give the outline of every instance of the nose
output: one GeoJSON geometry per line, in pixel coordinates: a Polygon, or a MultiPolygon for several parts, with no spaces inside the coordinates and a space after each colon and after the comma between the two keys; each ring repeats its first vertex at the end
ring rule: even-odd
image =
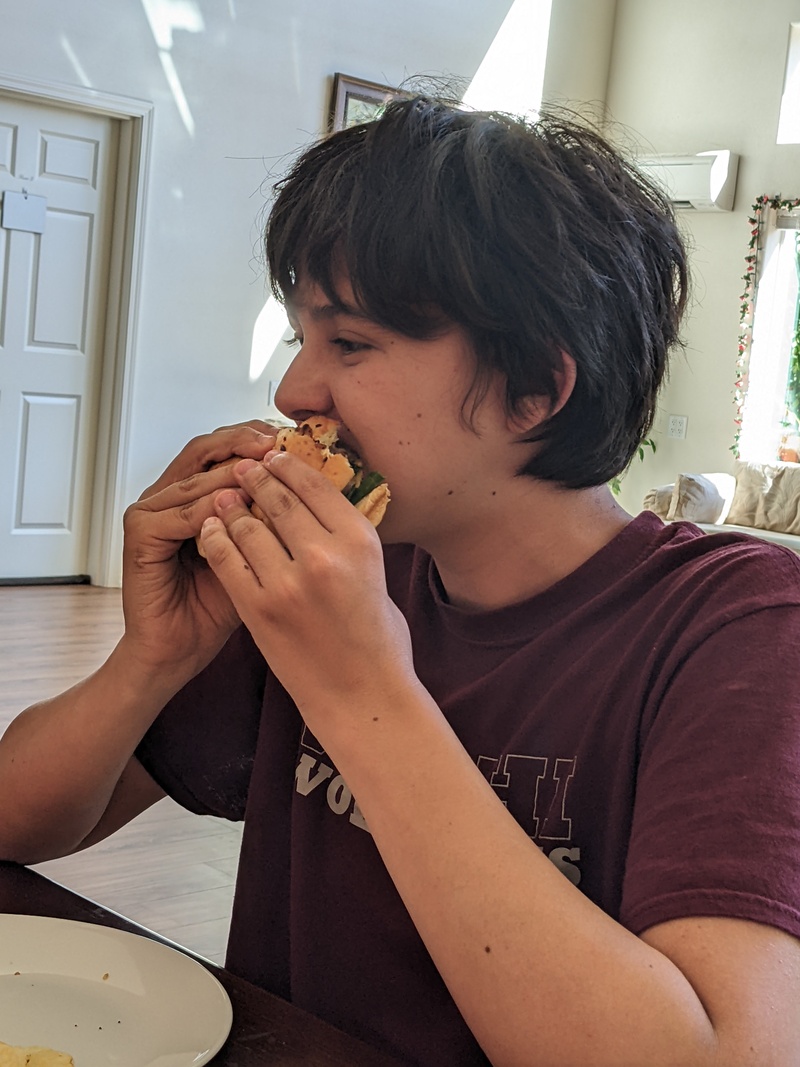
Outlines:
{"type": "Polygon", "coordinates": [[[295,356],[282,378],[275,393],[274,402],[279,411],[287,417],[299,422],[314,415],[323,415],[334,417],[332,399],[323,361],[314,357],[308,345],[304,344],[295,356]]]}

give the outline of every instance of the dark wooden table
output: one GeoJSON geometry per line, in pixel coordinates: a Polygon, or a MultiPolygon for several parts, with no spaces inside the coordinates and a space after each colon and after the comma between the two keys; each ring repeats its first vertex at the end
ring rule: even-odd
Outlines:
{"type": "MultiPolygon", "coordinates": [[[[233,1025],[227,1041],[213,1061],[214,1067],[262,1067],[268,1065],[299,1065],[306,1067],[399,1067],[396,1061],[282,1000],[187,951],[206,966],[225,987],[233,1005],[233,1025]]],[[[146,936],[173,947],[179,946],[25,867],[0,862],[0,913],[47,916],[93,923],[146,936]]]]}

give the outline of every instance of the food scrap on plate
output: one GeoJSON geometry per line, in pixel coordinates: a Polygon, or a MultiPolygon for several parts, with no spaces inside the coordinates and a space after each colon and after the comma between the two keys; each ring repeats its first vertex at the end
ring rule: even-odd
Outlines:
{"type": "Polygon", "coordinates": [[[73,1058],[66,1053],[38,1046],[31,1046],[25,1047],[8,1045],[0,1041],[0,1067],[75,1067],[73,1058]]]}

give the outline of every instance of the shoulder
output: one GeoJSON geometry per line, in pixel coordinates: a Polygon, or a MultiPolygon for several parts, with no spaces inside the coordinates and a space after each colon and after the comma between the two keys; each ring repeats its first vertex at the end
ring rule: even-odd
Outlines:
{"type": "Polygon", "coordinates": [[[749,601],[752,607],[800,604],[800,556],[785,547],[734,531],[708,533],[688,522],[663,523],[657,516],[648,513],[637,517],[629,526],[639,543],[640,555],[632,572],[661,588],[663,594],[671,587],[688,597],[700,595],[712,601],[735,595],[749,601]]]}
{"type": "Polygon", "coordinates": [[[758,675],[778,675],[795,677],[793,663],[780,663],[787,646],[800,644],[800,558],[789,550],[737,533],[708,534],[689,523],[664,524],[657,516],[647,514],[634,519],[610,546],[604,562],[602,579],[597,581],[597,567],[592,572],[591,599],[583,613],[573,612],[572,618],[584,618],[588,610],[595,630],[628,652],[619,662],[619,670],[628,676],[633,672],[647,691],[650,714],[654,716],[664,697],[682,680],[694,695],[692,703],[711,689],[727,690],[732,678],[746,669],[758,675]]]}

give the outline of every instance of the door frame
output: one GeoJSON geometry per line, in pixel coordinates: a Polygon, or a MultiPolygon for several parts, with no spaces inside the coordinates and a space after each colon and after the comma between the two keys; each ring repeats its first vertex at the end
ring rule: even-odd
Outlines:
{"type": "Polygon", "coordinates": [[[119,133],[118,165],[112,216],[106,323],[101,353],[100,396],[91,505],[87,570],[93,584],[101,586],[121,586],[122,529],[119,520],[126,504],[124,497],[130,430],[130,417],[143,260],[146,196],[153,131],[154,104],[149,101],[61,83],[43,81],[0,72],[0,94],[39,104],[101,114],[117,121],[119,133]]]}

